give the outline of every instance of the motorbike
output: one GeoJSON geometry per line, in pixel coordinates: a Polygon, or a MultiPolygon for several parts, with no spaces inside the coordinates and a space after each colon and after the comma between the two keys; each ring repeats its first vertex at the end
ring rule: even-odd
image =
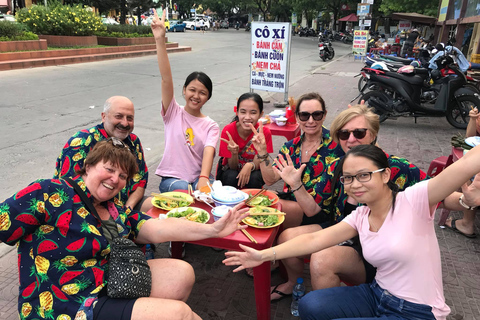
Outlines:
{"type": "Polygon", "coordinates": [[[245,28],[246,33],[247,32],[251,30],[251,23],[250,22],[248,23],[247,24],[245,28]]]}
{"type": "Polygon", "coordinates": [[[316,36],[316,33],[314,29],[306,27],[301,27],[298,34],[299,34],[300,37],[304,36],[307,37],[312,36],[316,36]]]}
{"type": "Polygon", "coordinates": [[[402,67],[412,71],[408,73],[400,73],[387,70],[365,67],[361,70],[362,76],[368,81],[362,90],[359,101],[364,100],[366,104],[373,108],[378,115],[381,123],[389,118],[406,117],[415,117],[415,123],[418,117],[440,117],[445,116],[448,122],[456,128],[466,129],[469,121],[469,111],[475,107],[480,109],[480,100],[478,94],[465,86],[467,82],[465,74],[454,64],[452,58],[443,56],[437,63],[440,70],[433,70],[431,77],[433,84],[427,85],[426,79],[431,75],[427,69],[408,66],[402,67]],[[440,69],[450,69],[453,74],[442,77],[440,69]],[[372,88],[372,91],[365,92],[366,88],[372,88]]]}
{"type": "Polygon", "coordinates": [[[348,32],[345,32],[344,34],[343,32],[343,36],[341,40],[344,43],[353,43],[353,34],[348,32]]]}
{"type": "Polygon", "coordinates": [[[335,54],[334,48],[333,47],[329,39],[325,37],[319,37],[319,41],[318,45],[319,49],[319,54],[320,58],[325,62],[328,58],[330,60],[334,58],[335,54]]]}

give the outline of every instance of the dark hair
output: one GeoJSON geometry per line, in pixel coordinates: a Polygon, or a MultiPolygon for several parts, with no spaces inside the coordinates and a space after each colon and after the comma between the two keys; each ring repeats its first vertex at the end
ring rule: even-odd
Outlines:
{"type": "Polygon", "coordinates": [[[115,146],[110,142],[106,140],[102,140],[95,145],[93,149],[89,151],[82,168],[76,171],[77,174],[84,175],[86,172],[86,165],[94,166],[101,161],[105,163],[110,163],[115,166],[119,167],[126,172],[128,176],[127,181],[131,180],[138,171],[138,166],[136,161],[136,157],[132,153],[128,147],[121,147],[115,146]]]}
{"type": "Polygon", "coordinates": [[[323,111],[326,111],[326,107],[324,99],[321,96],[321,95],[315,92],[312,92],[304,94],[297,100],[296,106],[296,110],[295,111],[296,115],[299,115],[300,111],[300,106],[303,101],[310,100],[315,100],[319,101],[322,107],[323,111]]]}
{"type": "MultiPolygon", "coordinates": [[[[257,105],[259,109],[259,112],[262,113],[263,111],[263,100],[260,95],[259,95],[256,93],[248,92],[243,94],[238,98],[237,103],[237,112],[239,111],[240,105],[242,101],[247,100],[253,100],[257,105]]],[[[239,120],[238,116],[236,114],[232,121],[233,122],[235,122],[239,120]]]]}
{"type": "MultiPolygon", "coordinates": [[[[368,159],[374,163],[378,168],[390,168],[387,156],[383,150],[376,146],[368,144],[369,145],[360,145],[356,146],[348,151],[345,156],[343,160],[347,159],[349,156],[353,156],[362,157],[368,159]]],[[[387,185],[392,191],[393,198],[392,201],[392,210],[394,210],[395,204],[396,196],[398,192],[398,187],[393,181],[389,179],[387,185]]],[[[343,170],[343,161],[342,163],[342,172],[343,170]]]]}
{"type": "Polygon", "coordinates": [[[190,74],[186,79],[184,84],[184,88],[185,88],[189,85],[188,84],[194,80],[198,80],[200,82],[207,88],[208,92],[208,99],[210,99],[212,95],[213,89],[213,84],[209,76],[202,72],[195,71],[190,74]]]}

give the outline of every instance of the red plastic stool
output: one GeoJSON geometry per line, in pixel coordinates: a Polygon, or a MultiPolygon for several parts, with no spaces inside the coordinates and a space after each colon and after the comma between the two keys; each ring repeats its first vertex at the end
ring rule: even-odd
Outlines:
{"type": "Polygon", "coordinates": [[[443,171],[447,164],[448,158],[448,156],[441,156],[435,159],[431,162],[428,170],[427,173],[428,176],[433,177],[437,175],[441,172],[443,171]]]}

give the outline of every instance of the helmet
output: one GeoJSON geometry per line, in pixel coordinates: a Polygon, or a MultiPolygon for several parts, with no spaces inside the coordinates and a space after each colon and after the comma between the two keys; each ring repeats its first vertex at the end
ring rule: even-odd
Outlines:
{"type": "Polygon", "coordinates": [[[437,69],[433,69],[432,71],[431,69],[431,77],[434,81],[440,79],[441,77],[441,71],[437,69]]]}
{"type": "Polygon", "coordinates": [[[420,67],[420,65],[419,61],[415,61],[417,60],[413,61],[410,63],[410,66],[412,66],[416,68],[420,67]]]}
{"type": "Polygon", "coordinates": [[[380,70],[389,71],[388,67],[387,66],[384,62],[376,62],[372,64],[371,68],[374,69],[380,70]]]}

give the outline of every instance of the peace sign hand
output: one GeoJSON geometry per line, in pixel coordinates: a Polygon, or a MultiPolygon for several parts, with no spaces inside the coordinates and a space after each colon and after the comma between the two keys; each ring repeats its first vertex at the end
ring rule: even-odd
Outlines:
{"type": "Polygon", "coordinates": [[[263,155],[267,153],[267,149],[265,136],[263,132],[263,123],[261,122],[260,121],[258,129],[258,133],[257,131],[253,125],[253,124],[249,123],[250,128],[254,134],[254,135],[251,140],[258,154],[262,154],[263,155]]]}
{"type": "Polygon", "coordinates": [[[239,147],[237,143],[236,144],[229,132],[228,131],[226,132],[229,138],[229,140],[223,139],[225,138],[220,138],[220,140],[226,143],[227,143],[227,150],[231,152],[232,156],[234,155],[238,155],[239,149],[239,147]]]}
{"type": "Polygon", "coordinates": [[[155,40],[157,41],[159,40],[164,41],[165,36],[166,32],[165,21],[166,14],[166,10],[163,10],[162,16],[161,20],[159,17],[157,13],[156,9],[153,9],[154,13],[154,18],[151,23],[151,28],[154,35],[155,40]]]}

